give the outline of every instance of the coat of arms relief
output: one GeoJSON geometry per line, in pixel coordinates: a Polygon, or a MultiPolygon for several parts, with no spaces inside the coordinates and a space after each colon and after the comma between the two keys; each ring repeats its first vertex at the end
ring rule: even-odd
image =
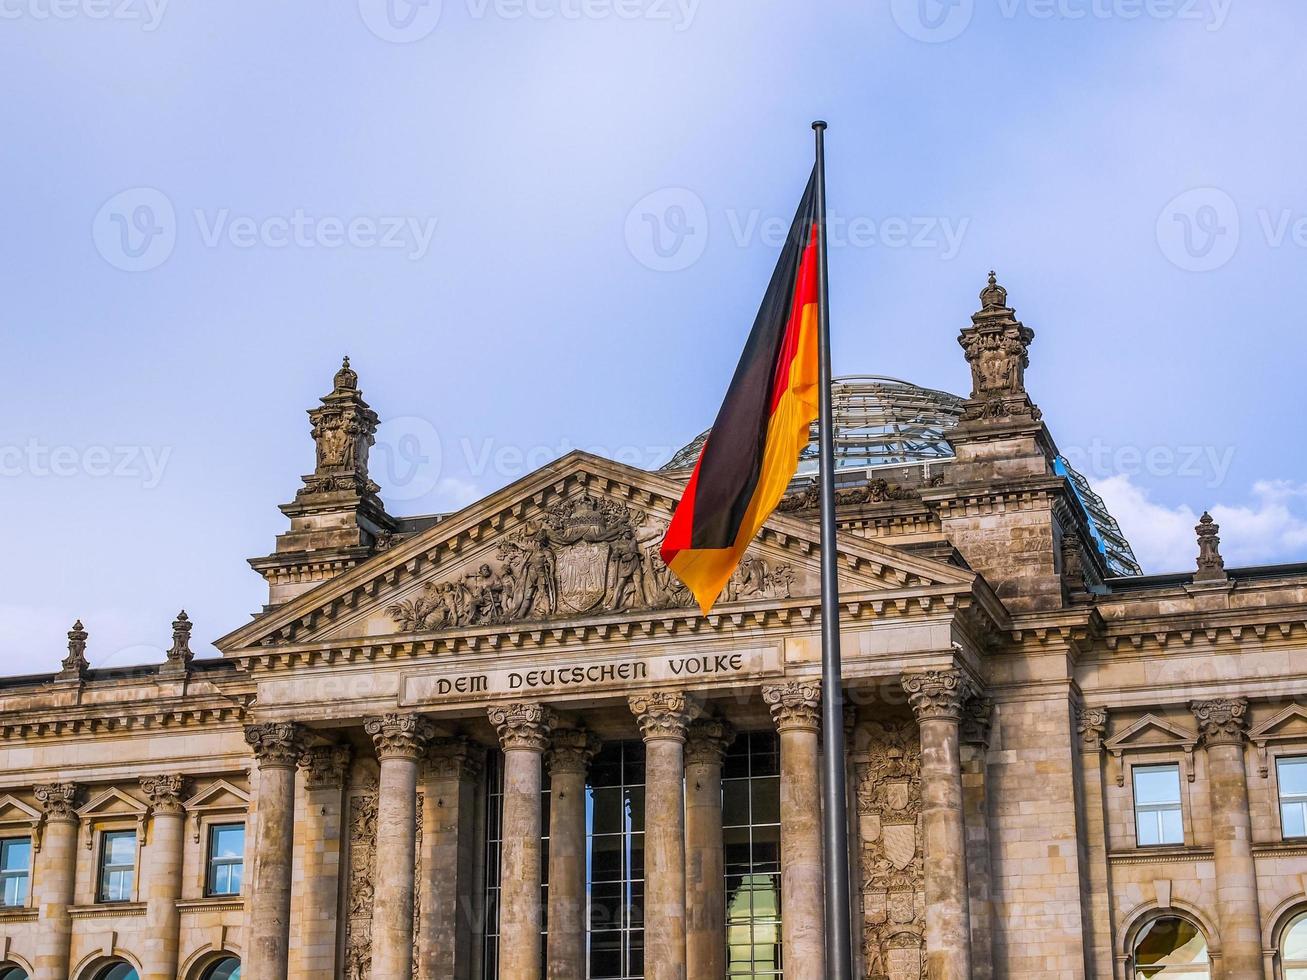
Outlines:
{"type": "Polygon", "coordinates": [[[924,933],[924,847],[921,808],[920,746],[917,726],[912,720],[888,721],[866,725],[869,738],[864,761],[857,765],[857,802],[861,858],[861,888],[864,914],[863,943],[866,979],[871,980],[925,980],[924,933]]]}
{"type": "MultiPolygon", "coordinates": [[[[390,605],[386,610],[401,631],[408,632],[558,619],[605,612],[690,607],[694,598],[660,558],[659,550],[668,522],[618,501],[586,495],[563,500],[497,546],[494,557],[426,586],[416,595],[390,605]]],[[[796,577],[794,567],[746,554],[725,592],[726,601],[791,597],[796,577]]]]}

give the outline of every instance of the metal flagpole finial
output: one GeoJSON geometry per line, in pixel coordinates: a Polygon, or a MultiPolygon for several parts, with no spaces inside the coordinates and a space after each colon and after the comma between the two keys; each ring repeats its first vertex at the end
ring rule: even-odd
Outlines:
{"type": "Polygon", "coordinates": [[[823,130],[827,129],[828,125],[826,121],[822,120],[817,120],[812,123],[812,128],[815,130],[823,130]]]}

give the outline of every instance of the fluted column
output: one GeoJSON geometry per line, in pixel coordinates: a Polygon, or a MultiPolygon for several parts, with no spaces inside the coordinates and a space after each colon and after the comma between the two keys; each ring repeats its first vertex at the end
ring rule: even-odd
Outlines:
{"type": "Polygon", "coordinates": [[[146,928],[142,954],[142,980],[176,980],[179,958],[180,928],[180,911],[177,904],[181,896],[185,817],[182,799],[183,777],[176,774],[142,777],[140,784],[151,805],[151,829],[149,846],[143,850],[142,894],[146,903],[146,928]]]}
{"type": "Polygon", "coordinates": [[[69,910],[73,902],[78,849],[77,838],[79,819],[75,809],[79,788],[74,782],[36,785],[34,793],[44,812],[41,847],[36,857],[33,897],[38,911],[36,938],[34,980],[68,980],[71,943],[71,921],[69,910]]]}
{"type": "Polygon", "coordinates": [[[685,749],[686,821],[686,897],[687,973],[688,977],[724,977],[726,973],[725,891],[722,816],[722,770],[724,755],[737,734],[725,719],[712,718],[691,722],[685,749]]]}
{"type": "Polygon", "coordinates": [[[422,898],[419,916],[418,980],[472,980],[473,934],[471,912],[477,857],[474,839],[477,781],[484,769],[485,748],[461,737],[434,741],[429,753],[425,781],[422,846],[422,898]]]}
{"type": "Polygon", "coordinates": [[[1245,742],[1247,723],[1247,699],[1235,698],[1194,702],[1192,708],[1206,752],[1211,814],[1217,910],[1225,980],[1264,980],[1256,873],[1253,859],[1245,759],[1245,742]]]}
{"type": "Polygon", "coordinates": [[[304,748],[304,731],[293,723],[267,723],[245,727],[245,736],[255,755],[259,770],[256,804],[256,830],[250,879],[250,934],[245,972],[253,980],[269,980],[288,976],[295,788],[296,766],[304,748]]]}
{"type": "Polygon", "coordinates": [[[593,734],[577,729],[559,729],[554,732],[546,760],[550,778],[550,821],[547,974],[549,980],[572,980],[586,976],[585,948],[586,926],[586,837],[585,788],[588,765],[602,744],[593,734]]]}
{"type": "Polygon", "coordinates": [[[303,831],[300,938],[292,976],[305,980],[333,980],[337,975],[336,963],[342,853],[341,845],[345,832],[343,824],[343,794],[352,752],[347,745],[326,745],[309,749],[299,760],[304,778],[305,809],[303,831]]]}
{"type": "Polygon", "coordinates": [[[959,726],[963,705],[972,692],[972,686],[961,669],[950,669],[902,675],[902,683],[918,721],[920,737],[923,820],[925,838],[924,879],[926,906],[926,941],[928,972],[932,980],[967,980],[971,979],[970,924],[959,743],[959,726]]]}
{"type": "Polygon", "coordinates": [[[435,730],[428,719],[418,714],[387,714],[366,720],[364,730],[372,739],[380,764],[377,812],[376,847],[377,869],[371,930],[372,946],[371,980],[410,980],[413,972],[414,942],[414,906],[416,887],[417,780],[419,760],[426,754],[435,730]]]}
{"type": "Polygon", "coordinates": [[[821,762],[819,735],[821,727],[820,684],[795,681],[763,688],[763,694],[779,733],[781,778],[780,783],[782,939],[787,980],[825,980],[824,934],[825,930],[820,778],[821,762]]]}
{"type": "Polygon", "coordinates": [[[500,869],[499,980],[542,980],[541,935],[541,793],[543,784],[542,757],[549,744],[550,733],[555,723],[554,712],[535,702],[492,707],[488,712],[491,723],[496,727],[504,755],[502,837],[500,869]]]}
{"type": "Polygon", "coordinates": [[[638,721],[646,747],[645,826],[645,980],[686,980],[686,910],[684,775],[684,744],[693,712],[691,703],[683,692],[661,691],[629,697],[629,704],[638,721]]]}

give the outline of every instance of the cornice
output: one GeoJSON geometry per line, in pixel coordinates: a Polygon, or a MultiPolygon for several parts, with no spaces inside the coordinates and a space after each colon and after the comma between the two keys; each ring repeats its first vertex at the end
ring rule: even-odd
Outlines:
{"type": "Polygon", "coordinates": [[[1046,509],[1049,499],[1065,492],[1066,480],[1056,476],[1038,476],[996,487],[990,484],[969,486],[965,485],[946,485],[938,488],[922,489],[922,500],[933,508],[941,519],[983,515],[1012,510],[1046,509]]]}
{"type": "Polygon", "coordinates": [[[1102,638],[1107,625],[1100,612],[1092,607],[1077,606],[1060,610],[1013,614],[1008,638],[1011,643],[1019,647],[1032,642],[1041,646],[1068,646],[1102,638]]]}
{"type": "Polygon", "coordinates": [[[147,911],[147,904],[143,902],[123,902],[69,907],[68,914],[73,918],[104,918],[135,917],[144,916],[147,911]]]}
{"type": "Polygon", "coordinates": [[[241,898],[222,897],[177,901],[177,910],[182,913],[238,911],[245,909],[245,901],[241,898]]]}
{"type": "Polygon", "coordinates": [[[1137,865],[1209,861],[1213,859],[1214,853],[1210,847],[1185,846],[1184,847],[1141,848],[1112,852],[1107,855],[1109,863],[1121,865],[1137,865]]]}
{"type": "Polygon", "coordinates": [[[1301,605],[1284,607],[1280,610],[1263,608],[1184,612],[1164,617],[1152,617],[1124,622],[1112,622],[1107,625],[1102,640],[1106,651],[1115,652],[1125,646],[1142,653],[1155,653],[1175,647],[1201,646],[1204,640],[1211,646],[1240,643],[1252,639],[1262,642],[1270,640],[1269,649],[1285,646],[1299,647],[1307,634],[1307,621],[1301,605]]]}
{"type": "Polygon", "coordinates": [[[221,704],[160,706],[157,701],[142,700],[134,702],[48,707],[0,717],[0,741],[66,738],[72,736],[95,736],[194,727],[211,727],[216,724],[238,728],[247,718],[249,698],[238,702],[225,701],[221,704]]]}

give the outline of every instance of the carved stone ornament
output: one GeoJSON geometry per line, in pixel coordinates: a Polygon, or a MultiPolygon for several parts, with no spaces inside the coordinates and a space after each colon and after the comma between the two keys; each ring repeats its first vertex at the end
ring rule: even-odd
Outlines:
{"type": "Polygon", "coordinates": [[[1024,382],[1024,372],[1029,363],[1028,349],[1035,332],[1017,321],[1014,310],[1007,306],[1007,294],[991,270],[986,287],[981,292],[982,309],[972,316],[972,325],[962,330],[958,339],[971,368],[973,385],[971,396],[964,409],[963,421],[1019,417],[1038,422],[1042,415],[1029,399],[1024,382]]]}
{"type": "Polygon", "coordinates": [[[434,724],[420,714],[389,713],[365,720],[364,731],[372,738],[378,758],[383,759],[399,758],[416,760],[425,755],[435,734],[434,724]]]}
{"type": "Polygon", "coordinates": [[[518,703],[505,706],[493,706],[488,709],[489,721],[496,727],[502,750],[525,749],[542,753],[548,748],[550,733],[556,722],[556,715],[551,709],[538,703],[518,703]]]}
{"type": "Polygon", "coordinates": [[[77,822],[76,802],[79,792],[79,784],[68,782],[39,784],[34,787],[34,796],[41,807],[46,820],[53,820],[77,822]]]}
{"type": "Polygon", "coordinates": [[[336,492],[350,492],[358,494],[376,494],[380,488],[368,478],[368,452],[374,441],[379,418],[363,399],[358,388],[358,375],[349,367],[349,358],[345,357],[341,368],[335,376],[332,392],[323,398],[320,406],[309,411],[312,433],[316,448],[316,464],[314,473],[306,477],[297,498],[336,492]]]}
{"type": "Polygon", "coordinates": [[[186,667],[192,662],[194,655],[190,647],[190,640],[192,629],[192,625],[186,613],[183,609],[172,623],[173,637],[172,647],[167,651],[167,662],[172,665],[186,667]]]}
{"type": "Polygon", "coordinates": [[[960,740],[965,743],[988,746],[994,707],[992,699],[974,695],[964,703],[960,725],[960,740]]]}
{"type": "Polygon", "coordinates": [[[61,663],[61,669],[60,676],[64,678],[84,678],[90,666],[85,654],[87,646],[88,634],[79,618],[68,633],[68,653],[61,663]]]}
{"type": "Polygon", "coordinates": [[[792,681],[777,685],[764,686],[762,690],[763,701],[769,706],[773,721],[780,732],[800,730],[819,731],[821,727],[821,688],[819,683],[811,682],[792,681]]]}
{"type": "Polygon", "coordinates": [[[486,755],[484,747],[465,738],[456,737],[434,740],[428,755],[428,771],[432,778],[473,780],[479,777],[483,769],[486,755]]]}
{"type": "Polygon", "coordinates": [[[545,761],[549,774],[562,773],[585,773],[590,762],[602,746],[602,741],[594,734],[581,729],[556,729],[553,733],[550,746],[547,752],[545,761]]]}
{"type": "Polygon", "coordinates": [[[1077,731],[1085,747],[1096,751],[1101,749],[1108,730],[1108,714],[1106,708],[1082,707],[1077,712],[1077,731]]]}
{"type": "Polygon", "coordinates": [[[304,774],[306,789],[342,789],[346,781],[349,767],[352,757],[352,749],[347,745],[326,745],[312,747],[306,750],[299,759],[299,766],[304,774]]]}
{"type": "MultiPolygon", "coordinates": [[[[835,490],[836,507],[905,500],[918,500],[921,492],[913,488],[892,484],[881,478],[872,478],[865,485],[835,490]]],[[[820,486],[815,480],[807,488],[782,498],[777,510],[784,512],[805,512],[818,510],[820,506],[820,486]]]]}
{"type": "MultiPolygon", "coordinates": [[[[691,594],[663,562],[658,551],[668,523],[615,501],[584,494],[548,507],[543,517],[498,544],[495,559],[425,586],[419,594],[392,604],[386,610],[402,633],[568,618],[603,612],[689,607],[695,604],[691,594]]],[[[726,588],[726,601],[790,597],[795,572],[790,565],[773,565],[756,556],[746,555],[726,588]]]]}
{"type": "Polygon", "coordinates": [[[157,813],[178,814],[184,812],[183,799],[184,777],[179,774],[166,774],[162,775],[142,777],[139,782],[142,790],[149,799],[152,810],[157,813]]]}
{"type": "Polygon", "coordinates": [[[962,670],[954,668],[943,670],[934,670],[917,673],[906,673],[902,675],[902,685],[908,696],[909,702],[918,720],[941,719],[961,720],[963,705],[973,693],[973,685],[962,670]]]}
{"type": "Polygon", "coordinates": [[[1083,544],[1079,534],[1074,531],[1069,531],[1063,535],[1061,546],[1062,570],[1062,579],[1068,594],[1084,593],[1087,588],[1083,544]]]}
{"type": "Polygon", "coordinates": [[[1248,703],[1244,698],[1223,698],[1195,702],[1190,706],[1202,738],[1207,745],[1226,743],[1241,744],[1244,740],[1248,725],[1247,711],[1248,703]]]}
{"type": "Polygon", "coordinates": [[[293,723],[280,722],[245,726],[245,739],[252,749],[261,768],[294,768],[305,748],[303,728],[293,723]]]}
{"type": "Polygon", "coordinates": [[[684,754],[685,765],[721,765],[727,751],[736,738],[736,730],[731,723],[721,718],[704,718],[692,722],[689,727],[684,754]]]}
{"type": "Polygon", "coordinates": [[[629,707],[635,716],[645,742],[663,739],[685,741],[690,723],[697,713],[697,707],[685,693],[677,691],[657,691],[628,697],[629,707]]]}
{"type": "Polygon", "coordinates": [[[1195,528],[1199,549],[1197,561],[1197,571],[1194,577],[1194,582],[1217,581],[1224,581],[1228,580],[1223,557],[1220,552],[1219,525],[1215,523],[1210,514],[1205,511],[1195,528]]]}

